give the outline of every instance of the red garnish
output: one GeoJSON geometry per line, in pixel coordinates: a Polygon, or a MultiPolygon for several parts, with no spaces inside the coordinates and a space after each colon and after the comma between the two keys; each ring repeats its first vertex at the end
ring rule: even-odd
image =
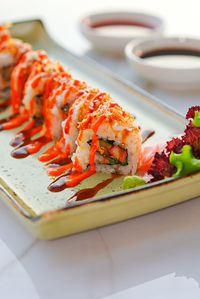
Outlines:
{"type": "Polygon", "coordinates": [[[186,144],[188,144],[192,146],[193,150],[194,151],[198,151],[199,142],[200,138],[200,128],[197,127],[192,124],[192,122],[191,121],[187,127],[186,126],[185,132],[185,136],[183,136],[183,138],[186,144]]]}
{"type": "Polygon", "coordinates": [[[190,108],[189,109],[186,115],[186,119],[193,119],[195,115],[195,111],[199,111],[200,113],[200,106],[193,106],[190,108]]]}
{"type": "Polygon", "coordinates": [[[155,181],[163,179],[165,177],[171,177],[172,175],[172,174],[176,172],[176,168],[169,162],[169,156],[166,155],[164,151],[160,154],[156,153],[150,169],[148,172],[148,174],[152,175],[153,177],[152,181],[155,181]]]}
{"type": "MultiPolygon", "coordinates": [[[[153,177],[151,181],[157,181],[162,179],[165,177],[171,177],[176,171],[176,167],[169,163],[169,157],[172,151],[177,154],[181,153],[181,151],[184,145],[191,145],[193,153],[195,157],[200,157],[200,151],[199,147],[200,143],[200,128],[195,126],[192,122],[191,120],[190,120],[188,125],[187,125],[183,135],[179,138],[174,138],[170,141],[168,141],[166,146],[164,150],[161,154],[156,153],[154,159],[150,168],[147,173],[151,175],[153,177]]],[[[200,113],[200,106],[194,106],[189,109],[187,115],[186,113],[186,118],[189,119],[193,119],[195,116],[195,111],[199,111],[200,113]]]]}
{"type": "Polygon", "coordinates": [[[170,153],[172,151],[174,151],[176,153],[180,153],[181,150],[184,144],[184,140],[181,138],[173,138],[172,140],[168,141],[166,147],[166,151],[170,153]]]}

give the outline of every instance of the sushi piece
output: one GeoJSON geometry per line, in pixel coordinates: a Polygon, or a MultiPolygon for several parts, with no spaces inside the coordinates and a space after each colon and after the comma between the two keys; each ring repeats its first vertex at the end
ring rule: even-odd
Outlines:
{"type": "MultiPolygon", "coordinates": [[[[21,106],[20,110],[23,111],[22,115],[24,114],[28,116],[29,123],[13,137],[10,143],[13,146],[17,146],[28,141],[35,135],[41,131],[42,132],[40,137],[36,139],[32,140],[33,148],[35,145],[40,143],[41,146],[37,146],[37,151],[45,144],[51,141],[51,136],[47,133],[49,132],[48,128],[44,126],[45,106],[45,101],[47,101],[46,94],[47,89],[49,89],[49,79],[56,77],[61,74],[67,76],[68,78],[71,77],[69,74],[65,73],[63,68],[59,62],[54,62],[49,59],[45,59],[41,61],[34,61],[31,68],[31,71],[25,84],[24,83],[23,97],[21,102],[21,106]],[[42,136],[46,136],[47,138],[43,139],[42,136]],[[41,139],[44,141],[46,142],[41,142],[41,139]]],[[[53,87],[54,83],[50,85],[53,87]]]]}
{"type": "Polygon", "coordinates": [[[72,156],[72,160],[77,171],[83,172],[89,169],[89,173],[100,172],[106,172],[126,175],[136,173],[138,161],[140,156],[141,146],[141,140],[140,131],[132,116],[128,113],[123,111],[121,107],[115,106],[113,107],[108,105],[104,105],[84,119],[79,126],[80,130],[77,140],[78,145],[76,151],[72,156]]]}
{"type": "Polygon", "coordinates": [[[78,93],[76,98],[69,111],[68,118],[64,121],[62,125],[63,127],[63,133],[65,145],[64,146],[65,150],[67,147],[70,155],[71,154],[75,151],[76,147],[76,140],[78,136],[79,130],[78,124],[82,121],[85,116],[89,111],[90,103],[93,98],[99,93],[99,89],[92,89],[90,90],[89,88],[82,91],[78,93]]]}
{"type": "MultiPolygon", "coordinates": [[[[29,112],[30,116],[35,118],[36,119],[42,118],[44,117],[43,113],[44,111],[45,101],[44,97],[47,83],[50,78],[57,76],[61,73],[65,71],[59,62],[54,62],[49,59],[45,59],[45,61],[40,61],[33,64],[31,72],[24,86],[22,104],[29,112]]],[[[71,75],[65,74],[69,77],[71,75]]]]}
{"type": "MultiPolygon", "coordinates": [[[[19,126],[29,120],[30,120],[33,128],[37,123],[31,119],[39,120],[43,115],[43,96],[45,83],[48,77],[52,75],[52,73],[59,72],[64,70],[60,64],[51,61],[48,57],[45,51],[41,50],[36,51],[30,51],[24,54],[20,61],[14,69],[11,76],[11,97],[12,113],[11,118],[7,119],[2,125],[2,129],[6,130],[14,128],[19,126]]],[[[14,136],[11,143],[14,147],[16,144],[15,140],[18,136],[21,131],[14,136]]],[[[25,130],[30,129],[29,123],[25,129],[25,130]]],[[[43,121],[43,119],[40,119],[40,126],[43,121]]]]}
{"type": "Polygon", "coordinates": [[[36,51],[30,51],[25,54],[24,54],[22,58],[18,64],[14,69],[11,76],[11,99],[12,109],[13,113],[17,113],[21,112],[20,110],[24,109],[23,104],[22,106],[22,101],[24,93],[24,89],[26,82],[31,74],[38,74],[38,69],[40,65],[45,66],[49,59],[46,52],[43,50],[38,50],[36,51]]]}
{"type": "Polygon", "coordinates": [[[46,97],[45,104],[45,124],[49,134],[53,140],[57,140],[61,137],[62,131],[62,122],[67,119],[70,108],[73,102],[80,91],[87,88],[86,82],[73,79],[70,75],[66,73],[62,73],[50,79],[51,90],[46,97]]]}
{"type": "Polygon", "coordinates": [[[0,98],[3,99],[7,99],[11,96],[10,95],[11,75],[14,68],[20,60],[25,53],[31,50],[31,46],[28,44],[24,43],[20,40],[11,38],[9,32],[7,28],[3,26],[0,26],[0,98]]]}
{"type": "MultiPolygon", "coordinates": [[[[61,159],[63,156],[67,156],[75,151],[76,147],[76,140],[79,132],[78,125],[80,121],[82,121],[86,114],[93,110],[97,105],[97,101],[100,105],[101,101],[100,101],[102,94],[100,94],[98,89],[92,89],[88,87],[85,82],[75,81],[69,81],[69,88],[67,88],[67,96],[65,100],[66,104],[63,105],[62,111],[66,106],[67,114],[65,111],[65,120],[61,123],[61,116],[59,120],[55,121],[56,114],[50,113],[51,120],[49,126],[54,134],[54,136],[58,135],[58,128],[57,124],[63,124],[59,127],[62,129],[60,139],[49,149],[39,157],[39,160],[45,162],[50,160],[56,156],[58,160],[57,154],[61,159]],[[92,101],[96,101],[96,105],[92,105],[92,101]],[[76,84],[73,83],[76,82],[76,84]]],[[[52,110],[56,111],[57,107],[55,105],[52,110]]]]}
{"type": "Polygon", "coordinates": [[[89,88],[83,91],[82,91],[78,94],[76,99],[72,105],[70,109],[68,118],[64,121],[62,125],[63,127],[63,133],[65,141],[65,148],[69,146],[70,152],[71,155],[76,149],[77,143],[76,145],[76,140],[78,136],[79,132],[79,125],[87,115],[91,114],[106,103],[108,103],[111,105],[116,105],[118,104],[114,103],[109,95],[103,92],[102,93],[97,89],[93,89],[89,88]]]}
{"type": "Polygon", "coordinates": [[[63,121],[68,118],[69,111],[72,104],[79,95],[83,90],[87,88],[86,82],[81,81],[72,79],[71,77],[61,74],[57,77],[53,78],[49,80],[47,89],[46,96],[44,95],[45,100],[45,105],[44,120],[47,131],[47,135],[56,142],[53,146],[39,156],[39,161],[46,162],[56,157],[59,159],[63,156],[68,156],[68,148],[65,148],[64,144],[65,144],[63,135],[62,126],[63,121]]]}

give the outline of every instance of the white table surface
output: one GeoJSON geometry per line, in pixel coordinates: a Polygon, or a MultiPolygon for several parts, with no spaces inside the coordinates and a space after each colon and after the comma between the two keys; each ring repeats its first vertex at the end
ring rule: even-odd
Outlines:
{"type": "MultiPolygon", "coordinates": [[[[38,240],[31,236],[5,205],[0,200],[0,298],[5,299],[32,299],[92,298],[160,298],[180,299],[200,298],[200,200],[197,198],[180,205],[121,223],[60,239],[52,241],[44,241],[38,240]]],[[[58,0],[48,1],[6,0],[1,4],[0,15],[0,22],[33,17],[42,17],[45,21],[52,36],[63,45],[81,55],[86,55],[96,60],[112,70],[146,89],[184,114],[188,106],[199,103],[200,92],[190,93],[176,93],[163,91],[149,86],[133,72],[124,59],[120,59],[102,56],[93,52],[89,44],[79,33],[77,24],[80,16],[95,10],[143,10],[156,13],[165,18],[167,28],[166,33],[171,34],[191,35],[200,37],[200,22],[198,0],[183,1],[179,0],[147,0],[133,1],[127,0],[119,1],[115,0],[99,1],[90,0],[80,1],[58,0]]]]}

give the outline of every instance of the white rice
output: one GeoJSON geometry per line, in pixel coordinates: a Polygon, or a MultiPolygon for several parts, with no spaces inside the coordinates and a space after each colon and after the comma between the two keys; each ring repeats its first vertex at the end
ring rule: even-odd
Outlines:
{"type": "MultiPolygon", "coordinates": [[[[30,110],[30,103],[32,98],[38,95],[44,94],[43,93],[44,87],[45,81],[46,83],[46,78],[45,73],[43,73],[39,75],[41,75],[41,79],[39,83],[36,88],[33,88],[32,85],[33,80],[28,80],[26,84],[25,85],[24,92],[24,96],[22,102],[27,109],[28,110],[30,110]]],[[[37,111],[37,114],[42,114],[42,110],[41,109],[43,107],[40,107],[40,112],[38,111],[37,107],[33,107],[35,108],[33,109],[37,111]]],[[[37,105],[34,101],[35,106],[37,105]]]]}

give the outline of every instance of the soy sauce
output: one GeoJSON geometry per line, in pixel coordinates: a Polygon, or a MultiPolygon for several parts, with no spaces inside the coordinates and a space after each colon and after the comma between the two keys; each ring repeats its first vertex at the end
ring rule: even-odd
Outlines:
{"type": "Polygon", "coordinates": [[[177,48],[159,48],[161,49],[156,49],[151,51],[143,52],[139,57],[144,59],[153,57],[158,56],[175,55],[182,55],[200,57],[200,51],[194,50],[195,49],[177,48]]]}
{"type": "Polygon", "coordinates": [[[146,63],[153,66],[172,68],[183,68],[181,69],[190,68],[199,68],[200,66],[200,51],[196,50],[192,48],[160,48],[149,51],[145,51],[139,55],[140,58],[145,60],[146,63]]]}

